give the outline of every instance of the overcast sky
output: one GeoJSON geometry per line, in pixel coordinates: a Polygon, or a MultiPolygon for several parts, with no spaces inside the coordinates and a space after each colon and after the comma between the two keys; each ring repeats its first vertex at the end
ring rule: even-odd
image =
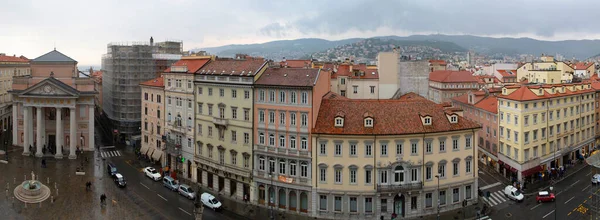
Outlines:
{"type": "Polygon", "coordinates": [[[528,37],[547,40],[582,39],[600,39],[600,33],[596,10],[600,5],[600,0],[585,0],[570,2],[559,0],[496,1],[480,0],[359,0],[330,1],[322,0],[249,0],[245,1],[223,0],[96,0],[0,0],[0,53],[23,55],[34,58],[52,50],[55,45],[58,50],[79,61],[80,65],[99,65],[102,54],[106,53],[106,45],[111,42],[146,41],[153,35],[155,41],[180,40],[184,42],[184,50],[230,44],[260,43],[275,40],[314,37],[335,40],[344,38],[438,33],[443,34],[466,34],[499,37],[528,37]]]}

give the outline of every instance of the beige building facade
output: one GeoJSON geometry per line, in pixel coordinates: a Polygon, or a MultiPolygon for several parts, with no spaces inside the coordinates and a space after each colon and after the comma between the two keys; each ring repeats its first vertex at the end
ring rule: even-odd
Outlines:
{"type": "Polygon", "coordinates": [[[12,98],[8,91],[10,91],[12,86],[13,77],[18,76],[30,75],[31,71],[29,61],[30,60],[22,56],[18,57],[14,56],[7,56],[4,54],[0,54],[0,129],[4,129],[8,130],[11,128],[12,120],[12,98]]]}
{"type": "Polygon", "coordinates": [[[164,78],[160,77],[155,79],[144,82],[140,84],[142,97],[141,96],[142,104],[142,127],[141,132],[142,136],[140,152],[150,157],[155,161],[159,161],[162,166],[166,166],[167,165],[164,152],[165,148],[165,141],[163,140],[165,125],[165,101],[164,78]]]}

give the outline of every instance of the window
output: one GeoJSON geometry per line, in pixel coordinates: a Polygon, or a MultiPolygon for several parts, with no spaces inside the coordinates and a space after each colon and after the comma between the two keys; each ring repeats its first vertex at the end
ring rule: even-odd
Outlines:
{"type": "Polygon", "coordinates": [[[335,177],[334,180],[336,184],[341,184],[342,182],[342,170],[340,169],[335,169],[334,176],[335,177]]]}
{"type": "Polygon", "coordinates": [[[365,120],[365,125],[363,126],[368,127],[373,127],[373,119],[368,118],[366,119],[365,120]]]}
{"type": "Polygon", "coordinates": [[[341,144],[337,144],[336,142],[335,147],[335,155],[337,156],[341,156],[342,152],[342,146],[341,144]]]}
{"type": "Polygon", "coordinates": [[[285,174],[286,172],[286,164],[285,160],[281,159],[279,162],[279,173],[281,174],[285,174]]]}
{"type": "Polygon", "coordinates": [[[320,181],[322,182],[326,182],[326,168],[320,168],[320,181]]]}
{"type": "Polygon", "coordinates": [[[427,117],[424,119],[424,124],[427,125],[431,125],[431,118],[427,117]]]}
{"type": "Polygon", "coordinates": [[[232,98],[237,98],[237,90],[233,89],[231,89],[232,98]]]}
{"type": "Polygon", "coordinates": [[[244,109],[244,119],[245,121],[249,121],[249,120],[250,116],[249,118],[250,113],[248,112],[251,110],[247,109],[244,109]]]}
{"type": "Polygon", "coordinates": [[[326,155],[326,143],[321,143],[320,146],[320,154],[322,155],[326,155]]]}
{"type": "Polygon", "coordinates": [[[303,104],[307,104],[308,102],[308,93],[306,92],[302,92],[301,97],[301,103],[303,104]]]}
{"type": "Polygon", "coordinates": [[[378,181],[382,184],[384,184],[388,183],[388,175],[387,177],[388,173],[387,170],[383,170],[381,171],[380,172],[380,181],[378,181]]]}
{"type": "Polygon", "coordinates": [[[356,94],[358,93],[358,86],[357,85],[353,85],[353,93],[356,94]]]}
{"type": "Polygon", "coordinates": [[[237,163],[237,154],[231,153],[231,163],[232,165],[236,165],[237,163]]]}
{"type": "Polygon", "coordinates": [[[290,136],[290,148],[292,149],[296,149],[296,137],[294,136],[290,136]]]}
{"type": "Polygon", "coordinates": [[[387,213],[387,199],[382,199],[380,200],[381,206],[381,212],[383,213],[387,213]]]}
{"type": "Polygon", "coordinates": [[[279,141],[279,147],[283,147],[281,148],[285,147],[286,139],[285,141],[285,136],[281,135],[280,134],[279,141]]]}
{"type": "Polygon", "coordinates": [[[224,97],[225,96],[224,91],[224,89],[219,89],[219,93],[220,97],[224,97]]]}
{"type": "Polygon", "coordinates": [[[291,96],[290,101],[292,104],[296,104],[296,92],[291,92],[291,96]]]}
{"type": "Polygon", "coordinates": [[[232,115],[232,119],[237,119],[237,108],[233,107],[231,109],[232,115]]]}
{"type": "Polygon", "coordinates": [[[286,117],[285,112],[280,112],[280,125],[285,125],[286,117]]]}
{"type": "Polygon", "coordinates": [[[264,90],[260,90],[259,95],[259,101],[265,101],[265,91],[264,90]]]}
{"type": "Polygon", "coordinates": [[[426,169],[426,180],[431,180],[432,178],[432,168],[431,166],[427,166],[426,169]]]}
{"type": "Polygon", "coordinates": [[[223,165],[225,164],[224,151],[220,150],[219,153],[219,162],[222,166],[223,165]]]}
{"type": "Polygon", "coordinates": [[[285,103],[286,101],[286,95],[284,91],[280,91],[280,103],[285,103]]]}
{"type": "Polygon", "coordinates": [[[341,206],[342,208],[342,197],[338,196],[335,196],[334,199],[334,211],[340,212],[342,211],[341,206]]]}
{"type": "Polygon", "coordinates": [[[350,156],[354,156],[358,155],[355,153],[357,153],[356,148],[357,148],[356,144],[350,144],[350,156]]]}
{"type": "Polygon", "coordinates": [[[445,141],[439,141],[439,151],[441,152],[445,152],[445,141]]]}
{"type": "Polygon", "coordinates": [[[412,196],[411,199],[411,210],[417,210],[417,198],[416,196],[412,196]]]}
{"type": "Polygon", "coordinates": [[[373,209],[372,198],[365,198],[365,213],[372,213],[373,209]]]}
{"type": "Polygon", "coordinates": [[[264,172],[265,168],[265,161],[264,157],[260,156],[262,157],[259,157],[259,170],[263,170],[264,172]]]}
{"type": "Polygon", "coordinates": [[[306,113],[302,113],[301,116],[301,126],[306,127],[308,122],[308,115],[306,113]]]}
{"type": "Polygon", "coordinates": [[[445,177],[445,164],[439,164],[438,167],[438,173],[441,178],[445,177]]]}
{"type": "Polygon", "coordinates": [[[465,162],[466,168],[466,173],[471,173],[471,162],[470,160],[466,160],[465,162]]]}
{"type": "Polygon", "coordinates": [[[275,122],[275,112],[271,111],[269,113],[269,122],[270,124],[274,124],[275,122]]]}
{"type": "Polygon", "coordinates": [[[418,181],[418,173],[417,169],[411,169],[411,181],[415,182],[418,181]]]}
{"type": "Polygon", "coordinates": [[[471,147],[471,137],[466,137],[465,140],[467,150],[468,149],[472,148],[471,147]]]}
{"type": "Polygon", "coordinates": [[[233,130],[231,132],[231,138],[232,142],[235,142],[233,143],[237,142],[237,132],[233,130]]]}
{"type": "Polygon", "coordinates": [[[427,208],[431,208],[433,205],[432,193],[426,193],[425,196],[425,207],[427,208]]]}
{"type": "Polygon", "coordinates": [[[453,162],[453,175],[455,176],[459,175],[459,166],[458,162],[453,162]]]}
{"type": "Polygon", "coordinates": [[[249,99],[250,97],[250,91],[245,90],[244,93],[244,97],[245,99],[249,99]]]}
{"type": "Polygon", "coordinates": [[[375,92],[375,86],[370,86],[370,90],[371,94],[374,94],[375,92]]]}
{"type": "Polygon", "coordinates": [[[325,211],[327,210],[327,196],[325,195],[320,195],[320,203],[319,201],[320,206],[320,210],[325,211]]]}
{"type": "Polygon", "coordinates": [[[394,171],[394,182],[396,183],[400,183],[404,182],[404,168],[401,166],[397,166],[394,171]]]}
{"type": "Polygon", "coordinates": [[[263,110],[259,110],[259,122],[264,122],[265,120],[265,114],[263,110]]]}
{"type": "Polygon", "coordinates": [[[372,183],[371,179],[372,181],[372,173],[371,175],[372,171],[370,170],[365,170],[365,184],[370,184],[372,183]]]}
{"type": "Polygon", "coordinates": [[[382,144],[381,147],[381,155],[383,156],[387,156],[387,144],[382,144]]]}
{"type": "Polygon", "coordinates": [[[442,205],[446,205],[446,191],[439,191],[439,204],[442,205]]]}
{"type": "Polygon", "coordinates": [[[355,197],[350,197],[350,205],[349,203],[350,208],[350,212],[355,213],[358,211],[357,206],[358,208],[357,202],[357,198],[355,197]]]}
{"type": "Polygon", "coordinates": [[[471,192],[472,190],[471,185],[467,185],[466,187],[465,185],[465,199],[467,199],[467,200],[472,198],[472,194],[471,192]]]}
{"type": "Polygon", "coordinates": [[[308,166],[306,162],[302,162],[301,165],[301,177],[308,177],[308,166]]]}
{"type": "Polygon", "coordinates": [[[356,174],[357,170],[355,169],[350,169],[350,183],[352,184],[356,184],[356,174]]]}
{"type": "Polygon", "coordinates": [[[419,153],[417,151],[417,143],[411,143],[411,154],[415,154],[419,153]]]}
{"type": "Polygon", "coordinates": [[[275,171],[275,160],[273,158],[269,158],[269,171],[270,173],[274,173],[275,171]]]}
{"type": "Polygon", "coordinates": [[[259,133],[259,144],[263,144],[264,146],[265,142],[265,138],[264,133],[259,133]]]}
{"type": "Polygon", "coordinates": [[[308,142],[307,144],[307,139],[306,137],[302,137],[301,140],[301,149],[303,150],[307,150],[308,142]]]}
{"type": "Polygon", "coordinates": [[[343,118],[339,117],[338,117],[336,118],[335,119],[335,126],[338,127],[343,127],[343,118]]]}
{"type": "Polygon", "coordinates": [[[457,139],[453,139],[452,144],[453,142],[453,150],[459,150],[459,142],[458,144],[459,140],[457,139]]]}
{"type": "Polygon", "coordinates": [[[295,127],[296,123],[296,113],[291,113],[290,116],[290,125],[294,125],[295,127]]]}
{"type": "Polygon", "coordinates": [[[365,155],[368,156],[372,156],[372,145],[370,144],[366,144],[365,147],[365,155]]]}
{"type": "Polygon", "coordinates": [[[453,203],[455,203],[459,202],[460,197],[459,194],[460,196],[459,192],[459,188],[454,188],[453,191],[453,203]]]}
{"type": "Polygon", "coordinates": [[[269,145],[271,146],[275,146],[275,139],[274,134],[269,134],[269,145]]]}
{"type": "Polygon", "coordinates": [[[454,115],[450,117],[450,122],[453,123],[457,123],[458,121],[458,117],[454,115]]]}
{"type": "Polygon", "coordinates": [[[275,92],[274,91],[270,91],[269,94],[269,101],[271,102],[275,102],[275,92]]]}

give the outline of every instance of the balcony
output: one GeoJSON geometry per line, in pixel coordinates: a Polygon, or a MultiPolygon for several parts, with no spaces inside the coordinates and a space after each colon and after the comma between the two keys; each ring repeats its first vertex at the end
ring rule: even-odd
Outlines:
{"type": "Polygon", "coordinates": [[[377,184],[377,192],[388,192],[395,193],[408,191],[415,190],[419,190],[423,188],[423,185],[421,181],[417,182],[414,182],[402,184],[377,184]]]}
{"type": "Polygon", "coordinates": [[[176,140],[172,139],[167,139],[165,146],[166,150],[166,153],[176,156],[182,155],[181,154],[181,144],[177,143],[176,140]]]}
{"type": "Polygon", "coordinates": [[[217,117],[213,117],[213,122],[216,126],[220,126],[227,127],[228,123],[228,119],[221,118],[217,117]]]}

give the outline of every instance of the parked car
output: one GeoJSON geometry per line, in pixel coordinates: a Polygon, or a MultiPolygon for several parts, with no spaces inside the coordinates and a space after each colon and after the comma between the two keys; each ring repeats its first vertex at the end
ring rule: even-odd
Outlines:
{"type": "Polygon", "coordinates": [[[114,182],[120,187],[124,187],[126,186],[126,182],[124,178],[121,173],[116,173],[114,178],[114,182]]]}
{"type": "Polygon", "coordinates": [[[143,169],[145,170],[144,171],[145,175],[155,181],[159,181],[161,179],[161,175],[155,168],[151,167],[147,167],[143,169]]]}
{"type": "Polygon", "coordinates": [[[108,163],[107,167],[107,171],[110,176],[114,178],[114,176],[117,172],[117,170],[116,165],[115,165],[112,163],[108,163]]]}
{"type": "Polygon", "coordinates": [[[591,180],[592,184],[596,184],[600,183],[600,174],[595,174],[593,175],[591,180]]]}
{"type": "Polygon", "coordinates": [[[554,202],[555,200],[555,195],[552,193],[547,192],[549,191],[540,191],[536,197],[536,201],[539,203],[544,202],[550,202],[548,201],[554,202]]]}
{"type": "Polygon", "coordinates": [[[214,196],[209,193],[204,193],[202,194],[201,195],[201,201],[203,205],[214,210],[221,209],[222,205],[214,196]]]}
{"type": "Polygon", "coordinates": [[[192,200],[196,198],[196,194],[191,187],[185,184],[181,184],[178,189],[178,193],[183,196],[192,200]]]}
{"type": "Polygon", "coordinates": [[[504,194],[509,198],[518,202],[520,202],[524,200],[524,195],[516,188],[510,185],[508,186],[506,186],[504,190],[504,194]]]}
{"type": "Polygon", "coordinates": [[[165,176],[163,179],[163,185],[167,188],[173,191],[178,191],[179,187],[178,181],[173,179],[173,178],[169,176],[165,176]]]}

